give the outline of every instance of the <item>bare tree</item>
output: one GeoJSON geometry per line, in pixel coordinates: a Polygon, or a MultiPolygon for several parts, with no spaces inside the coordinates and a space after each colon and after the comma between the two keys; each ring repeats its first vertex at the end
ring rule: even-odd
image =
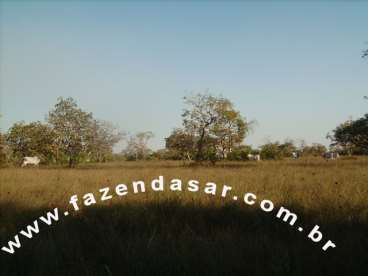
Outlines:
{"type": "Polygon", "coordinates": [[[147,158],[151,151],[148,145],[149,140],[154,137],[154,135],[151,131],[147,131],[145,132],[140,132],[132,136],[128,139],[126,148],[123,150],[123,154],[127,157],[128,160],[141,160],[147,158]]]}
{"type": "Polygon", "coordinates": [[[106,161],[107,157],[112,155],[113,150],[113,146],[119,142],[126,134],[120,131],[111,123],[107,121],[98,120],[94,120],[92,126],[91,124],[90,136],[88,140],[88,155],[91,157],[93,161],[102,162],[106,161]]]}

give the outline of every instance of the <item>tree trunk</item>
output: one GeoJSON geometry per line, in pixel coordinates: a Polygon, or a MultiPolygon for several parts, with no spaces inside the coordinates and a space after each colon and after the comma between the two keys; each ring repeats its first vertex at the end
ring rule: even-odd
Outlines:
{"type": "Polygon", "coordinates": [[[200,138],[198,142],[197,152],[196,157],[196,161],[201,161],[203,158],[203,153],[202,155],[203,147],[203,141],[205,133],[205,129],[203,127],[200,138]]]}
{"type": "Polygon", "coordinates": [[[69,159],[69,163],[68,167],[71,168],[73,168],[75,164],[74,160],[72,156],[70,156],[69,159]]]}

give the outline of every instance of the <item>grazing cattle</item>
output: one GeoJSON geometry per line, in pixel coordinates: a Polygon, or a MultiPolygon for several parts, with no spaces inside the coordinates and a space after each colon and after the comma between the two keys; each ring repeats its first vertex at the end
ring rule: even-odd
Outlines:
{"type": "Polygon", "coordinates": [[[338,152],[327,152],[323,154],[323,157],[327,160],[335,160],[339,158],[340,156],[338,152]]]}
{"type": "Polygon", "coordinates": [[[35,156],[33,157],[24,157],[23,161],[22,166],[23,167],[27,166],[29,164],[33,165],[38,166],[41,160],[40,161],[39,157],[35,156]]]}
{"type": "Polygon", "coordinates": [[[292,155],[291,157],[294,159],[298,159],[300,156],[299,152],[292,152],[291,156],[292,155]]]}
{"type": "Polygon", "coordinates": [[[260,154],[248,154],[247,156],[249,160],[256,161],[260,161],[261,159],[260,154]]]}

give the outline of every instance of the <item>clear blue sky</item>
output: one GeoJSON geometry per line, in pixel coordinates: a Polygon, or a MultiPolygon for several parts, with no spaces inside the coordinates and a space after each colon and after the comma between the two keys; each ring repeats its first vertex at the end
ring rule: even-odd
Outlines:
{"type": "Polygon", "coordinates": [[[361,116],[368,110],[368,101],[362,99],[368,93],[368,61],[361,58],[362,49],[368,48],[368,1],[260,1],[172,1],[83,1],[74,3],[70,1],[0,1],[0,100],[1,128],[4,132],[14,123],[21,120],[29,121],[42,120],[55,103],[58,96],[74,97],[81,107],[94,113],[95,117],[116,123],[124,130],[131,132],[150,130],[156,133],[151,145],[156,149],[164,146],[164,137],[168,136],[172,128],[180,126],[183,106],[182,97],[191,91],[201,92],[207,89],[214,94],[221,94],[233,101],[244,116],[259,121],[254,133],[244,142],[257,146],[267,139],[276,140],[305,138],[307,142],[319,142],[327,144],[326,133],[343,121],[361,116]]]}

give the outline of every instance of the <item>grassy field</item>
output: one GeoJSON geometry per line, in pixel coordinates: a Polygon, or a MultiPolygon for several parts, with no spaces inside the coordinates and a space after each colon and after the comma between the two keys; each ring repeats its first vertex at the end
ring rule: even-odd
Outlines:
{"type": "Polygon", "coordinates": [[[22,242],[22,246],[13,256],[0,251],[0,275],[211,275],[368,275],[368,159],[360,158],[348,160],[328,161],[320,159],[309,159],[276,161],[219,163],[215,167],[197,166],[184,166],[179,162],[129,162],[85,165],[74,169],[67,169],[43,167],[37,168],[0,168],[0,246],[4,246],[16,234],[35,219],[56,207],[63,211],[68,209],[71,214],[50,227],[43,227],[35,238],[22,242]],[[165,181],[179,177],[184,183],[191,179],[198,179],[201,185],[209,181],[214,182],[220,187],[224,184],[232,186],[231,195],[241,195],[248,191],[256,194],[258,199],[270,199],[276,207],[283,206],[298,214],[298,220],[307,230],[318,224],[325,237],[334,241],[336,247],[322,252],[322,243],[314,243],[303,233],[276,218],[274,213],[266,213],[260,209],[258,202],[251,207],[240,200],[234,201],[231,197],[211,196],[201,192],[153,192],[148,187],[146,193],[129,193],[123,197],[114,196],[110,201],[98,202],[100,188],[108,186],[113,189],[119,182],[128,184],[135,180],[143,180],[147,183],[163,174],[165,181]],[[97,197],[97,204],[73,212],[69,203],[70,195],[78,194],[80,206],[83,195],[92,191],[97,197]]]}

